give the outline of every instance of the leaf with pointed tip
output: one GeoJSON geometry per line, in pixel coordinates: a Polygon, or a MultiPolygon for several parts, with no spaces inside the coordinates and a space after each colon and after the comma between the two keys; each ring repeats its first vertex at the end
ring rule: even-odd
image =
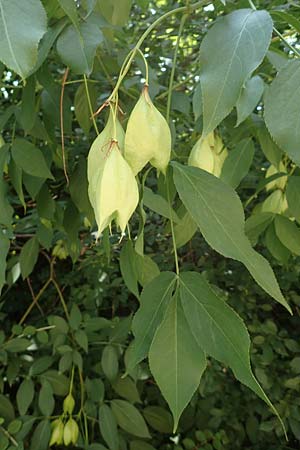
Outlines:
{"type": "Polygon", "coordinates": [[[172,163],[174,170],[174,180],[179,195],[186,208],[189,212],[199,227],[203,236],[210,246],[224,256],[237,260],[243,263],[249,271],[255,280],[266,292],[290,311],[290,308],[282,294],[273,271],[268,261],[253,249],[245,233],[244,211],[240,200],[235,191],[228,185],[218,178],[203,170],[195,167],[190,167],[184,166],[178,163],[172,163]]]}
{"type": "Polygon", "coordinates": [[[274,140],[288,155],[297,165],[300,165],[300,154],[299,139],[300,127],[299,116],[300,90],[296,88],[300,83],[300,61],[296,59],[287,64],[281,69],[269,88],[266,92],[265,99],[265,111],[264,115],[267,126],[274,140]]]}
{"type": "Polygon", "coordinates": [[[239,98],[236,105],[237,113],[237,121],[236,126],[243,122],[252,112],[257,105],[262,96],[264,89],[264,83],[262,79],[258,74],[248,80],[245,85],[245,86],[242,90],[239,98]]]}
{"type": "Polygon", "coordinates": [[[128,350],[126,357],[126,364],[127,372],[129,372],[143,359],[147,356],[155,332],[161,321],[166,310],[172,294],[176,280],[176,275],[171,272],[163,272],[148,283],[145,287],[140,297],[140,307],[134,317],[132,324],[132,330],[135,338],[128,350]]]}
{"type": "Polygon", "coordinates": [[[242,180],[247,174],[250,168],[254,155],[254,147],[253,142],[251,138],[246,138],[239,142],[237,146],[230,152],[223,165],[221,173],[221,179],[234,188],[237,188],[242,180]]]}
{"type": "Polygon", "coordinates": [[[202,348],[199,347],[192,333],[191,328],[186,319],[180,302],[179,295],[176,293],[172,299],[166,312],[164,318],[156,332],[149,353],[149,361],[150,369],[164,397],[167,401],[169,405],[174,418],[174,432],[176,431],[181,414],[191,399],[199,385],[201,377],[206,367],[206,358],[202,348]]]}
{"type": "Polygon", "coordinates": [[[193,334],[200,347],[209,355],[227,365],[232,369],[236,378],[255,392],[270,407],[273,412],[279,419],[283,428],[284,426],[280,417],[277,411],[267,396],[254,376],[251,369],[249,352],[250,348],[250,339],[246,328],[241,318],[223,300],[218,297],[204,278],[200,274],[193,272],[188,272],[180,274],[180,296],[184,312],[193,334]]]}
{"type": "Polygon", "coordinates": [[[92,72],[96,50],[103,40],[103,36],[98,26],[93,22],[89,23],[89,19],[80,25],[80,32],[72,25],[68,26],[59,37],[57,43],[57,50],[59,55],[64,63],[71,68],[72,71],[76,74],[84,74],[88,75],[92,72]]]}
{"type": "Polygon", "coordinates": [[[14,142],[12,146],[12,156],[17,166],[19,166],[25,172],[28,174],[37,177],[54,179],[48,167],[45,159],[43,154],[40,149],[36,147],[30,142],[21,138],[17,138],[14,142]]]}
{"type": "Polygon", "coordinates": [[[281,242],[288,250],[296,255],[300,255],[300,230],[297,226],[295,222],[291,221],[289,218],[280,215],[276,215],[274,223],[275,227],[276,234],[281,242]]]}
{"type": "Polygon", "coordinates": [[[24,79],[28,76],[32,68],[36,65],[38,50],[38,43],[47,30],[47,18],[44,8],[39,0],[29,0],[23,1],[20,8],[20,0],[0,0],[0,38],[1,42],[0,51],[0,58],[3,63],[18,74],[24,79]]]}
{"type": "Polygon", "coordinates": [[[151,437],[149,433],[148,428],[145,421],[143,417],[137,408],[130,403],[124,400],[111,400],[111,407],[113,414],[114,414],[118,424],[122,429],[131,434],[143,438],[147,438],[151,437]]]}
{"type": "Polygon", "coordinates": [[[265,11],[254,11],[250,9],[239,9],[219,19],[210,29],[202,42],[200,50],[200,76],[203,104],[203,134],[206,135],[215,129],[218,124],[227,116],[238,101],[243,85],[252,73],[261,63],[269,47],[273,26],[271,16],[265,11]]]}

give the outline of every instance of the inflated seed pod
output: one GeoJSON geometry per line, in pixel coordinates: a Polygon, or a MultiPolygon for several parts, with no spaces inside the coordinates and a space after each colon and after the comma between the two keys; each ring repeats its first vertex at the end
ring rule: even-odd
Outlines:
{"type": "Polygon", "coordinates": [[[103,130],[97,137],[94,141],[90,149],[88,157],[88,162],[87,169],[89,184],[89,196],[91,203],[94,209],[94,203],[95,185],[96,179],[94,176],[95,169],[99,169],[99,161],[103,160],[108,152],[113,136],[117,140],[119,148],[123,153],[124,146],[124,142],[125,134],[123,129],[118,119],[114,118],[112,110],[110,110],[108,120],[103,130]]]}
{"type": "Polygon", "coordinates": [[[66,423],[64,427],[63,438],[64,445],[67,446],[71,444],[71,443],[76,444],[78,439],[79,434],[79,430],[78,426],[76,422],[73,418],[70,418],[66,423]]]}
{"type": "Polygon", "coordinates": [[[89,189],[89,197],[94,210],[98,229],[97,238],[100,234],[114,219],[123,233],[127,224],[138,203],[139,197],[138,186],[131,168],[122,155],[117,141],[110,138],[110,142],[108,147],[98,148],[98,159],[94,161],[93,165],[88,173],[89,189]]]}
{"type": "MultiPolygon", "coordinates": [[[[266,185],[266,190],[269,191],[278,188],[282,190],[284,190],[287,182],[287,177],[283,176],[271,182],[266,185]]],[[[270,166],[266,172],[265,177],[266,178],[267,178],[280,172],[286,172],[286,168],[282,161],[279,164],[278,170],[275,166],[271,165],[270,166]]]]}
{"type": "Polygon", "coordinates": [[[67,413],[71,415],[73,412],[75,405],[75,401],[71,393],[69,393],[65,398],[63,404],[63,410],[65,414],[67,413]]]}
{"type": "Polygon", "coordinates": [[[166,120],[153,104],[149,95],[148,86],[145,86],[139,99],[132,111],[128,121],[125,137],[125,145],[124,152],[125,158],[131,167],[135,175],[142,170],[145,165],[149,162],[159,170],[165,174],[170,159],[171,149],[171,135],[169,127],[166,120]]]}
{"type": "Polygon", "coordinates": [[[214,155],[213,151],[214,143],[214,134],[213,132],[209,134],[204,138],[200,137],[194,146],[189,156],[188,165],[197,167],[202,169],[212,174],[214,170],[214,155]]]}
{"type": "Polygon", "coordinates": [[[64,425],[61,419],[57,419],[52,422],[52,430],[49,446],[57,445],[61,445],[63,443],[64,429],[64,425]]]}

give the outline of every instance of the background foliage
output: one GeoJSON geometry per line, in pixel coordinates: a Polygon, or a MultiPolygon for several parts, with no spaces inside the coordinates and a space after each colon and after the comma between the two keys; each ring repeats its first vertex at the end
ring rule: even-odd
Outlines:
{"type": "MultiPolygon", "coordinates": [[[[0,305],[0,449],[47,449],[51,432],[50,422],[61,414],[74,368],[74,395],[76,402],[74,413],[80,424],[79,448],[95,450],[267,449],[297,449],[300,441],[300,410],[299,391],[300,377],[299,314],[300,230],[293,218],[300,219],[298,154],[300,150],[292,139],[299,126],[293,104],[288,111],[286,99],[296,102],[299,94],[290,78],[299,79],[299,63],[290,47],[299,48],[300,20],[299,4],[278,1],[258,1],[256,7],[270,12],[278,33],[273,32],[270,48],[243,95],[221,113],[216,125],[224,118],[218,130],[229,153],[221,178],[237,190],[246,211],[246,231],[251,242],[271,263],[283,292],[294,313],[293,317],[256,286],[243,266],[236,261],[226,260],[208,246],[192,221],[183,221],[184,210],[171,183],[179,261],[181,269],[201,271],[220,296],[234,308],[245,321],[252,339],[251,358],[256,376],[284,419],[289,439],[287,444],[278,420],[258,397],[236,381],[231,371],[222,364],[210,359],[199,388],[180,420],[178,432],[173,436],[173,418],[144,360],[124,379],[126,351],[131,340],[131,320],[138,307],[139,292],[162,270],[175,270],[163,179],[150,172],[144,192],[145,224],[145,257],[135,254],[130,241],[115,230],[96,244],[94,237],[94,216],[87,197],[86,156],[97,131],[102,129],[106,119],[105,111],[91,121],[91,115],[111,93],[125,56],[149,25],[166,12],[190,2],[172,1],[57,0],[27,1],[22,12],[16,0],[0,0],[2,28],[17,30],[9,44],[16,50],[13,59],[6,45],[0,50],[1,68],[1,102],[0,195],[0,282],[3,286],[0,305]],[[289,74],[282,74],[285,96],[274,95],[282,85],[267,87],[289,59],[293,59],[289,74]],[[262,92],[267,91],[265,102],[267,124],[278,144],[283,145],[286,155],[271,139],[262,116],[262,92]],[[287,136],[275,136],[283,122],[287,136]],[[32,16],[29,26],[23,16],[27,17],[32,16]]],[[[158,108],[166,113],[169,79],[175,67],[170,122],[176,158],[185,163],[202,129],[201,89],[199,83],[199,49],[204,35],[218,17],[249,6],[246,1],[217,2],[188,13],[180,40],[176,68],[172,61],[181,19],[180,15],[171,16],[157,26],[142,45],[149,65],[150,93],[158,108]]],[[[142,58],[138,55],[119,92],[123,126],[139,96],[145,74],[142,58]]],[[[207,51],[221,61],[224,56],[218,54],[221,36],[216,35],[207,51]]],[[[131,236],[137,236],[141,220],[138,211],[131,222],[131,236]]],[[[250,43],[247,39],[245,48],[250,51],[250,43]]]]}

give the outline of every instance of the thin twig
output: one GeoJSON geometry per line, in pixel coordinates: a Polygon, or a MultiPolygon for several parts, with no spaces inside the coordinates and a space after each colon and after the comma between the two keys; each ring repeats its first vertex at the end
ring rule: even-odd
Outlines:
{"type": "MultiPolygon", "coordinates": [[[[26,279],[29,289],[29,290],[31,294],[33,301],[35,301],[35,296],[31,283],[30,278],[28,278],[26,279]]],[[[43,317],[44,315],[44,313],[41,307],[37,301],[36,304],[36,305],[40,312],[43,317]]]]}

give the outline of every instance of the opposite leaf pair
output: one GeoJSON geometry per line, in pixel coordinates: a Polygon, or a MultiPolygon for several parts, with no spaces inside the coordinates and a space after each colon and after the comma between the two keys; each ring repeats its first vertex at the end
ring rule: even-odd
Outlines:
{"type": "Polygon", "coordinates": [[[213,357],[232,369],[236,378],[255,392],[259,397],[263,399],[277,416],[279,415],[252,373],[249,354],[250,342],[247,330],[241,318],[220,298],[216,294],[212,288],[200,274],[193,272],[182,273],[179,277],[170,272],[163,272],[145,287],[140,299],[141,305],[133,320],[132,328],[135,338],[126,355],[127,372],[148,355],[150,369],[161,391],[169,405],[174,417],[174,431],[177,427],[180,416],[199,386],[201,377],[206,367],[206,355],[213,357]]]}

